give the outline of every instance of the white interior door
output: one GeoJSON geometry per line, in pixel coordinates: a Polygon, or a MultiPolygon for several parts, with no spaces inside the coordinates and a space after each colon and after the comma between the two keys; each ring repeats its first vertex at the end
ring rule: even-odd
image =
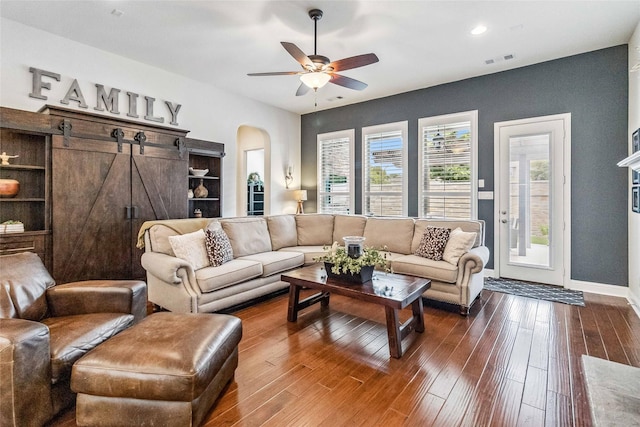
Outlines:
{"type": "Polygon", "coordinates": [[[556,116],[505,122],[495,124],[496,152],[496,186],[497,198],[495,268],[497,276],[564,286],[569,261],[568,216],[569,205],[564,202],[568,199],[568,170],[568,132],[570,128],[570,115],[556,116]]]}

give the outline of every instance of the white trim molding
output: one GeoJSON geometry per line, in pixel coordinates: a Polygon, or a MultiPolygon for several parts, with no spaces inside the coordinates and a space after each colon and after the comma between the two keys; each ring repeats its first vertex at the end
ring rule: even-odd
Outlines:
{"type": "Polygon", "coordinates": [[[624,286],[618,286],[614,285],[591,282],[582,281],[571,279],[569,283],[569,289],[592,293],[626,298],[629,299],[629,288],[624,286]]]}

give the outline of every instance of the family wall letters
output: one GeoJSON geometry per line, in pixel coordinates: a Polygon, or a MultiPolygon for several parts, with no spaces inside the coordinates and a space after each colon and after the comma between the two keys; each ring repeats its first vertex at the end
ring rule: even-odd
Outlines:
{"type": "MultiPolygon", "coordinates": [[[[119,108],[120,94],[121,90],[116,88],[110,88],[108,95],[103,84],[95,84],[96,90],[96,105],[93,110],[100,111],[108,111],[113,114],[120,114],[119,108]]],[[[32,67],[28,68],[32,75],[32,90],[28,97],[39,99],[48,100],[47,96],[42,94],[42,89],[51,90],[51,81],[43,81],[43,77],[49,78],[59,82],[62,79],[60,74],[32,67]]],[[[83,108],[89,108],[77,79],[74,79],[60,103],[68,105],[73,101],[78,103],[78,107],[83,108]]],[[[156,99],[150,96],[144,96],[145,104],[146,108],[144,118],[146,120],[164,124],[164,117],[154,115],[154,107],[156,99]]],[[[139,118],[138,111],[138,99],[140,95],[136,93],[127,91],[126,93],[128,104],[127,117],[139,118]]],[[[178,124],[177,117],[182,105],[168,101],[164,102],[168,110],[171,117],[169,124],[177,126],[178,124]]]]}

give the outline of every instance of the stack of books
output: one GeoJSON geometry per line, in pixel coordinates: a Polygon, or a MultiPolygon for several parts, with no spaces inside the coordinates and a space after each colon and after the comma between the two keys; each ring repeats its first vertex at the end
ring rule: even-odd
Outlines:
{"type": "Polygon", "coordinates": [[[24,231],[24,224],[19,222],[15,222],[13,223],[4,223],[0,224],[0,234],[5,233],[23,233],[24,231]]]}

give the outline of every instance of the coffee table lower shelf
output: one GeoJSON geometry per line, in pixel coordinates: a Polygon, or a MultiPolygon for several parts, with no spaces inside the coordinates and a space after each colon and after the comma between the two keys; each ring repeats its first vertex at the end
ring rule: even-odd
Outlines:
{"type": "Polygon", "coordinates": [[[422,295],[430,286],[430,280],[406,275],[378,273],[376,279],[362,284],[354,284],[326,277],[326,273],[321,265],[312,265],[282,275],[281,280],[290,283],[288,313],[288,321],[296,323],[299,311],[319,303],[324,307],[328,307],[331,293],[381,305],[385,307],[387,331],[390,355],[395,358],[403,357],[402,341],[412,330],[421,334],[424,330],[424,321],[422,295]],[[412,308],[412,317],[402,324],[399,319],[399,311],[409,306],[412,308]],[[300,292],[304,287],[320,291],[300,301],[300,292]],[[376,289],[393,289],[386,295],[382,292],[377,292],[376,289]]]}

